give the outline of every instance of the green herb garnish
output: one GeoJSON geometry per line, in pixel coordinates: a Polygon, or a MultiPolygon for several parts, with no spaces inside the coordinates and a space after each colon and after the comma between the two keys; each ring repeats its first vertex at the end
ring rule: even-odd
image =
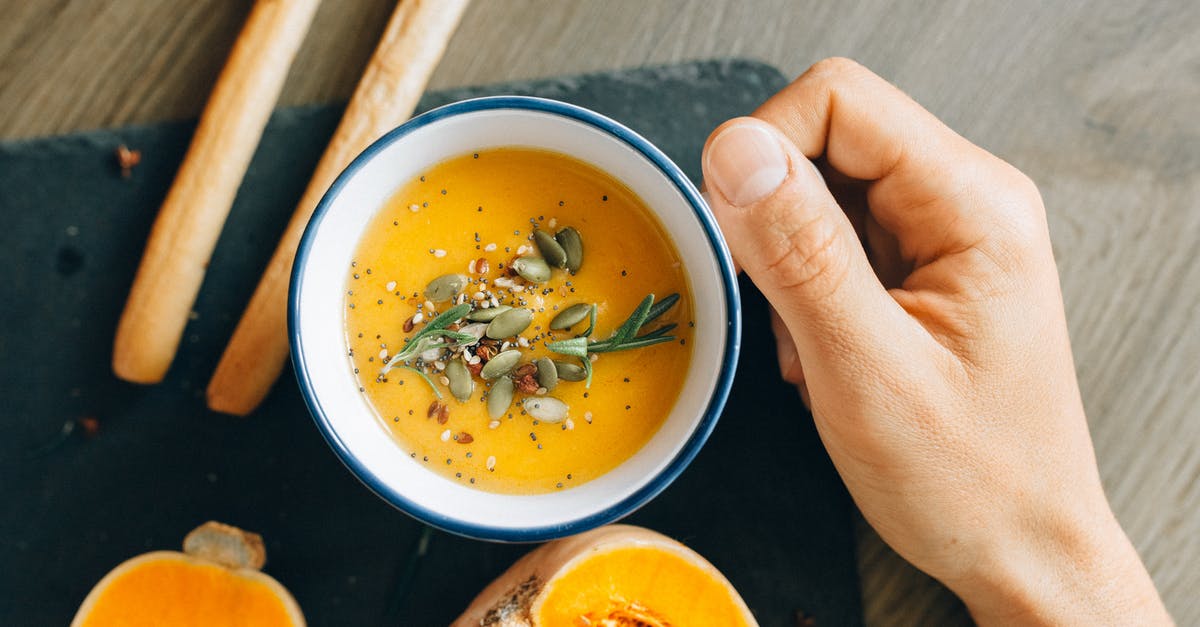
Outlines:
{"type": "Polygon", "coordinates": [[[472,305],[468,303],[463,303],[447,310],[433,318],[419,331],[410,338],[404,348],[390,359],[379,374],[385,375],[393,368],[398,366],[427,350],[446,347],[455,342],[470,342],[476,340],[473,335],[450,330],[446,328],[471,312],[472,305]]]}
{"type": "Polygon", "coordinates": [[[546,346],[550,351],[579,358],[587,375],[586,386],[590,387],[593,369],[588,353],[600,353],[636,349],[676,340],[674,336],[667,334],[677,326],[673,323],[665,325],[646,333],[639,335],[642,328],[648,323],[664,314],[680,299],[677,293],[668,296],[655,305],[655,296],[649,293],[632,313],[617,329],[610,338],[597,342],[591,342],[588,337],[595,327],[595,307],[592,308],[590,325],[583,335],[566,340],[550,342],[546,346]]]}
{"type": "Polygon", "coordinates": [[[405,364],[401,364],[399,367],[409,370],[415,373],[428,384],[434,393],[437,399],[442,400],[443,396],[428,376],[421,370],[405,364]]]}

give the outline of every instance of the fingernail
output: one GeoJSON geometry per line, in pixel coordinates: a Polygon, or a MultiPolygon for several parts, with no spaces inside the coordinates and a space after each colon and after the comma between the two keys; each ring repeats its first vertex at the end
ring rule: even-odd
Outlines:
{"type": "Polygon", "coordinates": [[[756,202],[772,194],[786,178],[789,170],[789,161],[776,137],[756,124],[747,122],[735,124],[725,129],[713,139],[706,154],[708,175],[712,183],[726,200],[736,206],[745,206],[756,202]]]}

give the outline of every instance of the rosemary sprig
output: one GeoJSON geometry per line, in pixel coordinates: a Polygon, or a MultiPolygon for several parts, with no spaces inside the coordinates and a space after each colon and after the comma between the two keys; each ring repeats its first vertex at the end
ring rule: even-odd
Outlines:
{"type": "Polygon", "coordinates": [[[588,353],[602,353],[641,348],[676,340],[674,336],[667,334],[677,326],[673,323],[664,325],[652,331],[639,335],[642,328],[648,323],[661,316],[678,302],[679,294],[671,294],[655,305],[655,294],[649,294],[644,298],[630,315],[617,329],[610,338],[597,342],[591,342],[588,338],[595,325],[595,307],[591,315],[591,324],[584,334],[575,338],[550,342],[546,346],[550,351],[579,358],[587,375],[586,386],[590,387],[593,369],[588,353]]]}
{"type": "Polygon", "coordinates": [[[383,368],[380,374],[385,375],[392,369],[401,365],[412,358],[429,349],[446,347],[455,342],[466,342],[475,341],[475,337],[469,334],[446,329],[452,324],[465,316],[471,311],[472,305],[468,303],[463,303],[446,310],[429,321],[422,329],[412,336],[402,350],[394,355],[383,368]]]}

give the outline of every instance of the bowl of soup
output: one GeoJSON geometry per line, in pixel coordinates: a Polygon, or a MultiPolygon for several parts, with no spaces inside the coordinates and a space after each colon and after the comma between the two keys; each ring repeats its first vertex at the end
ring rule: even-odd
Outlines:
{"type": "Polygon", "coordinates": [[[610,118],[570,104],[538,98],[503,96],[457,102],[420,115],[379,139],[349,165],[319,203],[297,250],[289,299],[289,334],[299,386],[318,427],[344,465],[382,499],[427,524],[464,536],[497,541],[537,541],[574,534],[624,517],[651,499],[681,473],[711,434],[728,394],[740,343],[740,310],[734,266],[706,203],[681,170],[650,142],[610,118]]]}

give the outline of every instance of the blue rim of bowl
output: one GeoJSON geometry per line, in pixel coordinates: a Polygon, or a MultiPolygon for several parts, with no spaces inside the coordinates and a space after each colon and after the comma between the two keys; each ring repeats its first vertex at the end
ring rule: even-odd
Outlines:
{"type": "Polygon", "coordinates": [[[321,433],[342,462],[365,486],[385,501],[417,520],[447,532],[474,539],[505,542],[537,542],[568,536],[616,521],[631,514],[655,497],[677,478],[697,454],[712,432],[729,395],[740,348],[741,310],[736,275],[728,248],[704,200],[682,170],[649,141],[618,122],[582,107],[548,99],[523,96],[493,96],[460,101],[442,106],[415,117],[374,142],[345,168],[319,202],[299,243],[292,270],[288,303],[288,332],[293,365],[302,396],[321,433]],[[726,341],[717,383],[700,422],[674,458],[651,480],[613,505],[565,523],[535,527],[516,528],[489,526],[462,521],[419,505],[392,488],[355,456],[339,437],[315,393],[305,361],[305,348],[299,332],[300,296],[303,289],[303,273],[313,241],[326,214],[349,180],[378,153],[415,130],[448,117],[469,113],[500,109],[512,109],[552,114],[581,122],[618,139],[647,159],[665,175],[685,198],[703,227],[718,264],[724,288],[728,321],[726,341]]]}

